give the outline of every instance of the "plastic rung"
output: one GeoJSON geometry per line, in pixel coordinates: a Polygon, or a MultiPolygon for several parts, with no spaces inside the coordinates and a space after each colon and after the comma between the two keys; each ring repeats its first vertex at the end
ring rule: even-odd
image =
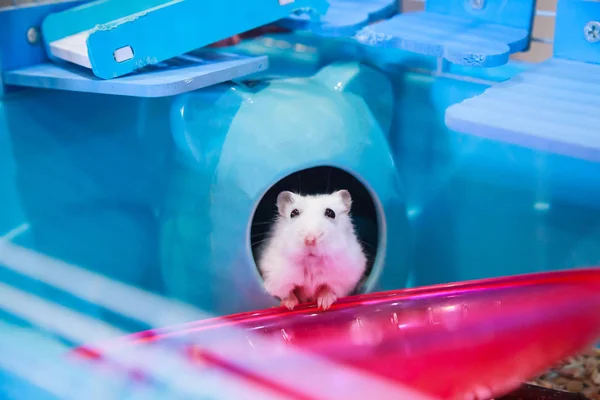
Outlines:
{"type": "Polygon", "coordinates": [[[452,63],[469,66],[486,67],[493,67],[502,65],[508,62],[510,54],[526,49],[529,42],[529,30],[467,18],[425,11],[400,14],[391,18],[364,28],[355,35],[355,39],[364,44],[372,46],[405,50],[429,56],[441,57],[452,63]]]}
{"type": "Polygon", "coordinates": [[[135,74],[110,80],[102,80],[93,75],[90,70],[66,63],[59,64],[51,63],[46,63],[6,72],[1,76],[5,83],[11,85],[105,94],[145,97],[161,97],[174,95],[195,90],[265,70],[268,66],[268,60],[267,56],[251,57],[208,50],[200,50],[156,64],[147,66],[135,74]]]}
{"type": "Polygon", "coordinates": [[[596,162],[600,161],[600,80],[600,65],[554,58],[541,63],[503,83],[493,86],[480,95],[449,107],[446,112],[446,123],[449,128],[457,131],[578,158],[596,162]]]}
{"type": "Polygon", "coordinates": [[[368,1],[360,0],[329,0],[330,5],[327,12],[320,20],[312,19],[307,14],[297,15],[293,15],[278,22],[278,25],[289,29],[296,30],[310,31],[317,35],[342,37],[354,35],[358,30],[369,24],[382,19],[386,19],[398,13],[398,5],[396,0],[372,0],[368,1]]]}

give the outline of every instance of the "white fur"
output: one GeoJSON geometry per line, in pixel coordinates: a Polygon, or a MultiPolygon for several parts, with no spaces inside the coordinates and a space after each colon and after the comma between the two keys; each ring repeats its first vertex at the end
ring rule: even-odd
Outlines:
{"type": "Polygon", "coordinates": [[[327,195],[302,196],[295,194],[278,201],[279,213],[265,247],[259,257],[258,266],[263,276],[265,289],[270,294],[282,300],[282,304],[292,308],[298,303],[289,297],[296,287],[301,287],[308,301],[317,301],[320,308],[326,309],[338,298],[348,295],[356,286],[365,271],[367,261],[362,248],[356,236],[349,213],[351,200],[349,194],[344,191],[348,196],[344,198],[339,192],[327,195]],[[313,235],[318,238],[316,246],[309,248],[304,243],[305,235],[313,235]],[[324,284],[332,290],[320,295],[316,290],[324,284]],[[332,209],[336,215],[334,219],[324,216],[327,208],[332,209]],[[300,212],[296,218],[291,218],[290,214],[295,208],[300,212]]]}

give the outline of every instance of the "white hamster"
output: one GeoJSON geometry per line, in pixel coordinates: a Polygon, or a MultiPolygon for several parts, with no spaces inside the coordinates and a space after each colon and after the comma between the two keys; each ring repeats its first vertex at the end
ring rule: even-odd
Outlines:
{"type": "Polygon", "coordinates": [[[367,259],[355,233],[354,227],[349,214],[352,201],[350,193],[346,190],[340,190],[331,194],[310,195],[304,196],[287,191],[281,192],[277,198],[278,215],[264,249],[259,256],[258,267],[262,274],[266,291],[281,300],[281,305],[291,309],[300,303],[316,301],[319,308],[326,310],[339,298],[350,294],[355,288],[366,270],[367,259]]]}

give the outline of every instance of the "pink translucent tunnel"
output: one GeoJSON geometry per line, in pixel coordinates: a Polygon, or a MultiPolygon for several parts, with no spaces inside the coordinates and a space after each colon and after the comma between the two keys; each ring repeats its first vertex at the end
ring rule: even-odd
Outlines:
{"type": "Polygon", "coordinates": [[[313,303],[291,310],[276,308],[210,319],[175,327],[144,332],[99,346],[78,348],[77,354],[100,360],[108,359],[106,354],[121,354],[146,346],[167,346],[172,352],[183,355],[193,362],[200,373],[218,370],[263,387],[281,398],[300,399],[482,399],[505,394],[557,362],[593,344],[600,335],[600,267],[449,284],[349,297],[338,301],[328,312],[318,311],[313,303]]]}

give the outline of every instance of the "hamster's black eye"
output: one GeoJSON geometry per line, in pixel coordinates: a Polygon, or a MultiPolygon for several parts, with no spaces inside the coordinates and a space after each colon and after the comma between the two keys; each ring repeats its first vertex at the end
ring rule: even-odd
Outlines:
{"type": "Polygon", "coordinates": [[[290,214],[290,218],[294,218],[298,216],[299,214],[299,210],[297,209],[293,209],[290,214]]]}
{"type": "Polygon", "coordinates": [[[325,216],[332,219],[335,219],[335,213],[332,209],[328,208],[325,211],[325,216]]]}

